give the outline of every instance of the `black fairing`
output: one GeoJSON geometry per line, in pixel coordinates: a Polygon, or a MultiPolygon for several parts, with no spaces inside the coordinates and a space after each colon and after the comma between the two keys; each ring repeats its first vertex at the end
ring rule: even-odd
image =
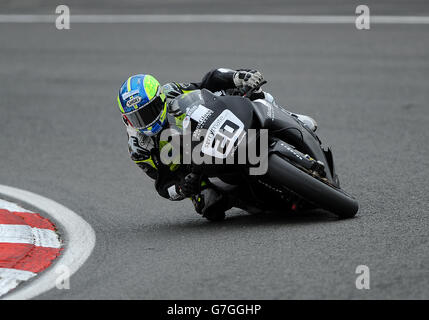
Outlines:
{"type": "MultiPolygon", "coordinates": [[[[191,132],[195,132],[198,128],[208,130],[210,126],[221,113],[227,109],[231,111],[244,125],[244,130],[247,130],[252,127],[254,114],[252,102],[249,99],[237,96],[218,96],[205,89],[201,89],[201,94],[204,100],[204,106],[214,112],[202,123],[200,123],[191,119],[191,132]]],[[[237,179],[238,170],[244,169],[246,165],[233,165],[215,164],[215,159],[211,158],[210,164],[200,164],[198,170],[202,170],[206,175],[222,177],[230,182],[237,179]]],[[[204,137],[202,136],[196,140],[192,140],[192,151],[202,142],[204,137]]]]}
{"type": "MultiPolygon", "coordinates": [[[[194,132],[198,128],[207,130],[213,122],[224,110],[228,109],[243,122],[245,131],[251,128],[256,129],[264,128],[269,130],[270,135],[282,140],[292,145],[298,150],[305,154],[309,154],[312,158],[322,161],[325,165],[326,177],[333,183],[333,159],[322,149],[320,140],[312,131],[307,128],[296,118],[287,111],[279,106],[273,105],[263,100],[250,101],[249,99],[238,96],[217,96],[205,89],[201,89],[201,95],[204,100],[204,106],[214,112],[202,123],[191,120],[191,131],[194,132]]],[[[200,170],[204,170],[206,174],[213,176],[230,172],[234,173],[237,168],[233,165],[211,164],[209,165],[200,165],[200,170]]],[[[203,136],[200,140],[192,141],[192,149],[202,142],[203,136]]],[[[277,152],[274,146],[269,152],[277,152]]],[[[186,113],[185,106],[179,106],[186,113]]]]}
{"type": "Polygon", "coordinates": [[[320,140],[316,135],[316,134],[304,126],[299,120],[284,109],[280,107],[261,100],[258,100],[252,103],[255,115],[261,127],[270,130],[270,136],[274,136],[294,146],[298,150],[305,154],[309,155],[315,159],[321,161],[325,164],[326,178],[333,182],[333,162],[332,158],[328,160],[325,153],[322,149],[320,140]]]}
{"type": "MultiPolygon", "coordinates": [[[[252,102],[248,99],[242,97],[236,96],[217,96],[205,89],[201,89],[202,95],[206,103],[206,107],[214,111],[213,119],[222,113],[225,109],[229,109],[231,111],[244,123],[245,129],[251,128],[253,117],[253,107],[252,102]]],[[[211,123],[212,122],[207,122],[203,128],[208,129],[211,123]]]]}

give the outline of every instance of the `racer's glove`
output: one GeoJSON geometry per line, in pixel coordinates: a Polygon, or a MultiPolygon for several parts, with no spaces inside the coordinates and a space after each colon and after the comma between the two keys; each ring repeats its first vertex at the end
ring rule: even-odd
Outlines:
{"type": "Polygon", "coordinates": [[[130,136],[128,142],[128,147],[131,159],[134,161],[146,160],[146,159],[150,158],[151,154],[150,151],[143,148],[139,145],[139,141],[137,137],[134,136],[130,136]]]}
{"type": "Polygon", "coordinates": [[[200,189],[200,176],[194,173],[190,173],[181,180],[180,183],[176,184],[176,192],[184,198],[190,197],[198,193],[200,189]]]}
{"type": "Polygon", "coordinates": [[[263,81],[263,77],[261,73],[259,71],[253,70],[239,70],[234,73],[233,78],[234,83],[237,88],[246,90],[247,89],[252,89],[256,87],[263,81]]]}

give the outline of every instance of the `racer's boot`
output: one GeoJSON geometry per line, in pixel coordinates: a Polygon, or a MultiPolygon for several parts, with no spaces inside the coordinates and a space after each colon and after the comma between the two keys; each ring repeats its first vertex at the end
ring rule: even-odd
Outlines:
{"type": "Polygon", "coordinates": [[[294,113],[292,113],[292,116],[296,117],[299,120],[306,126],[311,130],[314,132],[317,130],[317,122],[312,118],[308,116],[294,113]]]}
{"type": "MultiPolygon", "coordinates": [[[[314,132],[317,130],[317,122],[312,118],[306,115],[298,114],[288,111],[291,115],[295,117],[311,130],[314,132]]],[[[274,105],[278,105],[277,104],[274,98],[270,93],[266,92],[262,92],[264,97],[262,98],[265,100],[274,105]]]]}
{"type": "Polygon", "coordinates": [[[207,188],[203,190],[202,189],[201,193],[192,197],[192,201],[197,212],[207,219],[211,221],[222,221],[225,217],[225,211],[229,210],[232,206],[227,196],[223,195],[219,192],[211,188],[207,188]]]}

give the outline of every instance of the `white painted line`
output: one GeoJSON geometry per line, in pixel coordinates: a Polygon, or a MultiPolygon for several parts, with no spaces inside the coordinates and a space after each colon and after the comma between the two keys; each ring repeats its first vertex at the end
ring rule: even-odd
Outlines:
{"type": "Polygon", "coordinates": [[[0,268],[0,296],[7,293],[8,292],[13,289],[16,288],[21,281],[26,281],[33,277],[37,275],[37,274],[29,271],[25,271],[21,270],[5,268],[0,268]]]}
{"type": "Polygon", "coordinates": [[[47,229],[33,228],[27,225],[16,225],[0,224],[0,243],[20,243],[31,244],[36,246],[43,247],[59,248],[62,247],[57,234],[55,231],[47,229]]]}
{"type": "MultiPolygon", "coordinates": [[[[167,23],[258,23],[281,24],[354,24],[357,16],[349,15],[254,15],[220,14],[173,14],[169,15],[161,14],[147,14],[135,15],[131,14],[97,15],[77,15],[71,14],[70,19],[70,23],[167,23]]],[[[371,15],[370,18],[371,23],[380,24],[429,24],[429,16],[395,16],[371,15]]],[[[34,15],[0,14],[0,23],[55,23],[56,15],[34,15]]]]}
{"type": "Polygon", "coordinates": [[[10,197],[31,205],[39,209],[54,219],[60,225],[67,235],[63,253],[57,258],[54,266],[43,272],[31,282],[21,288],[18,288],[16,292],[12,292],[4,297],[5,300],[15,300],[30,299],[47,291],[55,287],[56,280],[59,275],[55,273],[55,265],[67,267],[71,275],[75,273],[84,263],[90,255],[95,245],[95,234],[91,226],[77,214],[64,206],[52,200],[28,191],[23,190],[3,185],[0,185],[0,194],[10,197]]]}
{"type": "Polygon", "coordinates": [[[12,212],[26,212],[33,213],[33,212],[23,208],[19,206],[14,203],[0,199],[0,209],[5,209],[12,212]]]}

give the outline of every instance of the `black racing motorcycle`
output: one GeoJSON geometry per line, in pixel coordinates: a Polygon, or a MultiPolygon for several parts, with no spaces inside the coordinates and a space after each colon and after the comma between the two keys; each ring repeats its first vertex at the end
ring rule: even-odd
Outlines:
{"type": "MultiPolygon", "coordinates": [[[[234,200],[234,206],[251,212],[258,211],[282,211],[305,210],[321,208],[331,212],[341,218],[351,218],[358,212],[358,203],[353,197],[341,189],[338,177],[336,173],[331,149],[323,147],[318,136],[292,113],[279,106],[262,99],[252,101],[248,98],[253,94],[254,89],[237,96],[232,95],[218,96],[205,89],[193,91],[178,97],[174,102],[186,115],[182,123],[183,131],[193,137],[185,146],[186,153],[201,156],[197,162],[193,156],[191,163],[192,171],[208,178],[211,186],[234,200]],[[263,174],[251,174],[262,166],[251,160],[248,154],[245,159],[240,161],[240,150],[246,150],[243,145],[247,146],[248,151],[252,146],[265,164],[267,169],[263,174]],[[251,136],[248,129],[254,129],[251,136]],[[266,139],[265,148],[263,143],[262,138],[266,139]],[[261,129],[265,129],[265,137],[261,129]]],[[[220,210],[218,214],[206,217],[210,220],[221,220],[226,215],[220,210]]]]}

